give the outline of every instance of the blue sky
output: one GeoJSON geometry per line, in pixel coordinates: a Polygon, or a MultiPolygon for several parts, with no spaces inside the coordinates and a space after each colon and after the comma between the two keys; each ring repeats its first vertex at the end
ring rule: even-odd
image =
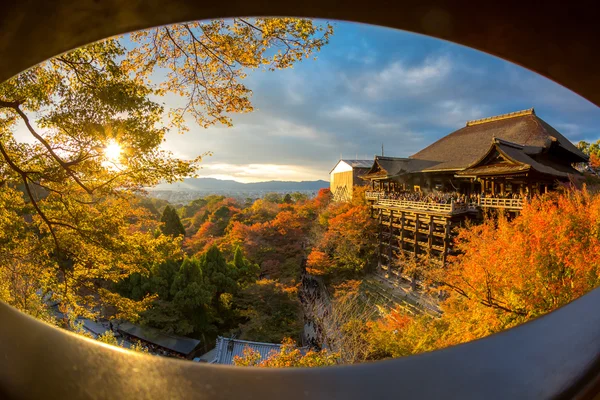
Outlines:
{"type": "Polygon", "coordinates": [[[234,128],[219,126],[203,129],[190,122],[190,131],[183,135],[170,132],[163,146],[184,158],[191,158],[211,150],[214,155],[205,159],[200,175],[245,182],[269,180],[301,180],[328,179],[328,173],[340,158],[373,158],[374,154],[380,154],[382,142],[387,156],[408,156],[449,133],[464,126],[467,120],[475,119],[534,107],[537,114],[574,142],[581,140],[594,141],[600,139],[600,109],[572,92],[532,72],[486,54],[450,43],[406,32],[354,23],[335,22],[335,30],[330,43],[321,50],[316,61],[306,60],[287,70],[250,72],[245,84],[253,91],[252,99],[256,112],[233,116],[234,128]]]}
{"type": "Polygon", "coordinates": [[[584,99],[547,79],[520,67],[483,53],[447,42],[401,31],[352,23],[336,22],[334,35],[329,45],[323,48],[316,61],[307,60],[287,70],[272,72],[251,72],[245,83],[254,91],[252,99],[256,109],[254,113],[234,116],[234,128],[216,127],[204,129],[193,126],[185,135],[169,134],[165,147],[184,157],[191,157],[209,150],[215,155],[206,159],[200,175],[247,182],[272,179],[289,180],[328,179],[328,172],[340,158],[371,158],[380,153],[383,142],[386,156],[408,156],[441,137],[463,126],[467,120],[480,118],[534,107],[537,114],[574,142],[581,140],[595,141],[600,138],[600,109],[584,99]]]}

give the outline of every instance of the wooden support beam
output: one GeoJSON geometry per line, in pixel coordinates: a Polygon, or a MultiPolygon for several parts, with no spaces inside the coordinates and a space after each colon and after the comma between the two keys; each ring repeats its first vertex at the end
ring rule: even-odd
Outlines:
{"type": "Polygon", "coordinates": [[[381,256],[382,236],[383,216],[383,210],[380,209],[379,212],[378,234],[378,267],[381,267],[381,256]]]}
{"type": "Polygon", "coordinates": [[[442,260],[445,265],[446,261],[449,246],[450,238],[451,222],[448,218],[446,221],[445,230],[444,240],[443,253],[442,260]]]}
{"type": "Polygon", "coordinates": [[[394,215],[394,210],[390,210],[390,222],[389,227],[388,248],[388,265],[389,267],[388,271],[392,270],[391,269],[392,263],[392,241],[393,235],[394,215]]]}
{"type": "Polygon", "coordinates": [[[405,237],[405,212],[403,211],[401,212],[400,227],[400,247],[402,251],[404,250],[405,246],[404,247],[405,237]]]}
{"type": "Polygon", "coordinates": [[[432,254],[433,237],[434,227],[434,220],[433,215],[430,215],[429,221],[429,225],[428,244],[428,254],[430,258],[432,254]]]}
{"type": "Polygon", "coordinates": [[[414,252],[415,258],[418,254],[418,240],[419,220],[419,215],[417,212],[415,215],[415,222],[414,241],[413,245],[414,247],[414,252]]]}

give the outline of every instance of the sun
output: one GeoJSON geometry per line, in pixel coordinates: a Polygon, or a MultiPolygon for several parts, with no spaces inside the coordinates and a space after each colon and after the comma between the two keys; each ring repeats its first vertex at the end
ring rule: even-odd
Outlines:
{"type": "Polygon", "coordinates": [[[119,161],[122,150],[121,146],[116,142],[116,141],[112,140],[108,142],[104,149],[104,154],[107,160],[113,162],[117,162],[119,161]]]}

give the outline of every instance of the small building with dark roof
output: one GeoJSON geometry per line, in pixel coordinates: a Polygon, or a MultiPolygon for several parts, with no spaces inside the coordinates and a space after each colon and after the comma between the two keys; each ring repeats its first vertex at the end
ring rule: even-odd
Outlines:
{"type": "Polygon", "coordinates": [[[365,181],[359,178],[369,171],[374,161],[370,160],[359,160],[341,159],[330,172],[330,189],[333,196],[336,201],[347,201],[351,200],[354,186],[361,186],[365,185],[365,181]]]}
{"type": "MultiPolygon", "coordinates": [[[[160,330],[154,328],[135,325],[129,322],[120,323],[117,329],[119,333],[128,338],[132,339],[136,339],[147,345],[165,350],[167,353],[171,352],[181,357],[191,358],[198,352],[201,342],[195,339],[162,333],[160,330]]],[[[152,349],[154,353],[158,349],[152,349]]]]}

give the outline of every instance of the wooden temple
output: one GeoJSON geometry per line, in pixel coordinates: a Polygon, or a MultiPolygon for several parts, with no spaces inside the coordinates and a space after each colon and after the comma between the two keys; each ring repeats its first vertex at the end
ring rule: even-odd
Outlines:
{"type": "Polygon", "coordinates": [[[587,156],[555,129],[536,115],[533,109],[521,111],[468,122],[464,127],[444,137],[410,157],[404,158],[376,156],[371,168],[361,177],[370,185],[365,197],[371,203],[372,216],[379,220],[379,265],[389,273],[400,274],[399,258],[401,253],[417,256],[423,256],[445,262],[447,255],[451,254],[454,229],[468,219],[479,218],[483,209],[503,209],[510,213],[518,213],[526,200],[553,190],[559,182],[565,182],[581,174],[574,168],[574,164],[587,162],[587,156]]]}

